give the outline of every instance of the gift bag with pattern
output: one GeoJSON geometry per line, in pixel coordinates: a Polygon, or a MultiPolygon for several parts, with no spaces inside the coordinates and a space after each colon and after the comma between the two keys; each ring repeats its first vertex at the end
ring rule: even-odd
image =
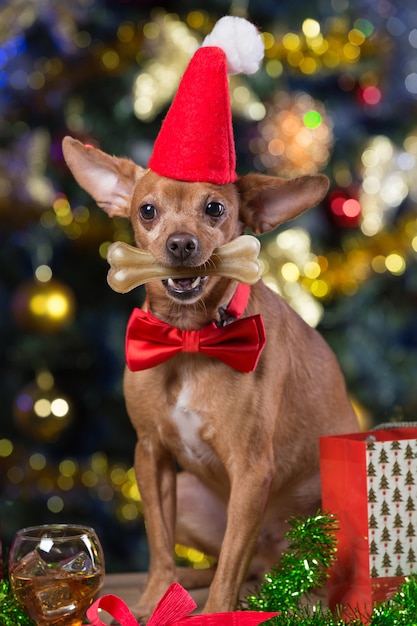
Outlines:
{"type": "Polygon", "coordinates": [[[365,614],[370,614],[375,603],[385,600],[396,591],[407,575],[417,573],[417,427],[399,426],[357,434],[322,437],[320,443],[323,509],[335,514],[338,519],[337,544],[337,559],[330,573],[329,588],[329,603],[332,608],[338,605],[360,609],[365,614]]]}

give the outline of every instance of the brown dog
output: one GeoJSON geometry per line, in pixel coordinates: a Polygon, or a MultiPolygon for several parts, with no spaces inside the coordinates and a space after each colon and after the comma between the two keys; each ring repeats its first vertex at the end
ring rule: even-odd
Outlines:
{"type": "MultiPolygon", "coordinates": [[[[358,430],[357,424],[336,359],[320,335],[308,325],[280,298],[259,281],[252,288],[244,317],[261,313],[266,329],[266,344],[255,370],[244,374],[212,357],[201,354],[180,353],[159,366],[135,372],[125,369],[124,389],[127,409],[138,437],[135,459],[137,479],[144,507],[151,558],[147,587],[135,610],[142,624],[172,581],[176,579],[173,549],[175,540],[219,558],[204,612],[232,611],[236,605],[240,586],[248,572],[260,575],[278,561],[284,544],[285,521],[292,515],[312,515],[320,508],[319,436],[358,430]],[[175,461],[183,468],[177,479],[175,461]]],[[[237,281],[223,277],[196,278],[193,269],[209,260],[214,249],[250,230],[261,235],[318,203],[328,191],[328,179],[322,175],[287,180],[252,173],[226,185],[173,180],[144,169],[129,160],[110,156],[68,137],[63,141],[66,162],[79,183],[110,216],[125,216],[132,221],[137,247],[149,250],[161,264],[168,267],[189,266],[189,279],[152,282],[147,285],[147,306],[157,318],[186,331],[201,329],[214,319],[220,322],[222,307],[227,307],[237,289],[237,281]]]]}

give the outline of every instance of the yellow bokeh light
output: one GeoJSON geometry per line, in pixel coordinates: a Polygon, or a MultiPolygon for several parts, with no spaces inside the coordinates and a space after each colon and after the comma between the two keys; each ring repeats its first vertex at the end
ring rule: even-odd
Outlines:
{"type": "Polygon", "coordinates": [[[51,401],[46,398],[39,398],[34,404],[34,412],[37,416],[41,418],[45,418],[49,416],[51,413],[51,401]]]}
{"type": "Polygon", "coordinates": [[[156,39],[160,34],[160,29],[159,25],[155,22],[149,22],[144,25],[143,29],[143,33],[146,39],[156,39]]]}
{"type": "Polygon", "coordinates": [[[273,47],[275,43],[275,39],[274,37],[271,33],[267,32],[263,32],[262,35],[263,42],[264,44],[265,50],[267,50],[273,47]]]}
{"type": "Polygon", "coordinates": [[[9,439],[3,438],[4,439],[0,439],[0,457],[4,458],[9,456],[12,454],[14,447],[12,443],[9,439]]]}
{"type": "Polygon", "coordinates": [[[190,11],[187,16],[187,22],[190,27],[195,29],[199,29],[200,28],[204,25],[205,21],[205,17],[203,13],[200,11],[196,10],[194,11],[190,11]]]}
{"type": "Polygon", "coordinates": [[[318,278],[321,272],[321,269],[319,263],[315,261],[311,261],[307,263],[306,263],[303,269],[304,273],[304,274],[307,278],[314,279],[318,278]]]}
{"type": "Polygon", "coordinates": [[[115,485],[123,485],[124,482],[125,484],[126,478],[126,472],[123,468],[119,467],[115,467],[111,470],[110,475],[111,482],[115,485]]]}
{"type": "Polygon", "coordinates": [[[371,266],[373,270],[377,273],[384,273],[386,270],[385,257],[381,255],[376,255],[371,261],[371,266]]]}
{"type": "Polygon", "coordinates": [[[87,487],[94,487],[98,482],[98,478],[95,472],[94,472],[90,470],[87,470],[82,473],[81,479],[82,483],[87,487]]]}
{"type": "Polygon", "coordinates": [[[397,253],[393,253],[388,255],[385,261],[385,264],[388,271],[395,275],[399,275],[405,272],[406,267],[406,263],[404,257],[397,253]]]}
{"type": "Polygon", "coordinates": [[[300,69],[304,74],[308,75],[313,74],[317,71],[318,67],[318,63],[317,62],[314,58],[305,56],[302,60],[299,65],[300,69]]]}
{"type": "Polygon", "coordinates": [[[351,30],[348,34],[348,38],[350,42],[356,46],[359,46],[364,43],[365,39],[365,36],[363,32],[355,28],[351,30]]]}
{"type": "Polygon", "coordinates": [[[128,43],[129,42],[133,39],[134,33],[134,29],[132,24],[130,23],[126,23],[120,25],[117,31],[117,36],[120,41],[124,43],[128,43]]]}
{"type": "Polygon", "coordinates": [[[60,318],[65,317],[68,311],[68,300],[60,293],[52,293],[46,300],[45,307],[47,314],[54,318],[60,318]]]}
{"type": "Polygon", "coordinates": [[[97,474],[106,474],[108,467],[108,458],[104,453],[98,452],[91,456],[91,467],[93,471],[97,474]]]}
{"type": "Polygon", "coordinates": [[[46,459],[44,455],[40,453],[33,453],[29,458],[29,464],[31,468],[37,471],[39,471],[45,468],[46,464],[46,459]]]}
{"type": "Polygon", "coordinates": [[[125,503],[121,508],[121,514],[122,518],[126,520],[131,521],[135,520],[139,515],[140,512],[137,506],[133,503],[125,503]]]}
{"type": "Polygon", "coordinates": [[[54,378],[52,374],[47,370],[42,370],[37,374],[36,379],[37,384],[39,388],[43,391],[48,391],[52,389],[54,384],[54,378]]]}
{"type": "Polygon", "coordinates": [[[314,280],[310,288],[312,294],[316,297],[320,299],[320,298],[324,298],[328,295],[329,291],[329,287],[327,283],[323,280],[319,279],[320,280],[314,280]]]}
{"type": "Polygon", "coordinates": [[[117,68],[120,62],[120,58],[118,54],[115,50],[109,49],[102,54],[101,60],[103,64],[106,68],[111,70],[117,68]]]}
{"type": "Polygon", "coordinates": [[[180,544],[176,544],[174,550],[176,555],[180,558],[186,558],[188,549],[186,546],[180,544]]]}
{"type": "Polygon", "coordinates": [[[287,63],[293,67],[299,67],[302,62],[304,58],[304,57],[303,53],[299,50],[289,50],[287,57],[287,63]]]}
{"type": "Polygon", "coordinates": [[[322,60],[324,65],[329,68],[332,69],[336,68],[341,62],[341,56],[338,51],[328,49],[326,53],[323,55],[322,60]]]}
{"type": "Polygon", "coordinates": [[[294,264],[296,263],[288,262],[281,267],[281,273],[284,279],[285,280],[289,282],[294,282],[298,280],[300,276],[300,273],[298,267],[294,264]]]}
{"type": "Polygon", "coordinates": [[[212,564],[212,560],[199,550],[194,549],[181,544],[175,544],[175,549],[174,547],[175,555],[180,559],[185,559],[189,561],[195,569],[196,568],[201,569],[210,567],[212,564]]]}
{"type": "Polygon", "coordinates": [[[34,315],[45,316],[55,319],[65,318],[68,313],[70,305],[67,296],[60,292],[51,290],[51,291],[44,293],[37,293],[30,299],[29,306],[30,310],[34,315]]]}
{"type": "Polygon", "coordinates": [[[300,49],[301,47],[301,41],[299,36],[295,33],[288,32],[290,33],[285,34],[282,40],[282,43],[287,50],[292,51],[296,51],[300,49]]]}
{"type": "Polygon", "coordinates": [[[129,486],[129,497],[133,500],[140,503],[141,499],[138,487],[136,483],[135,483],[129,486]]]}
{"type": "Polygon", "coordinates": [[[313,39],[309,40],[308,43],[309,46],[313,51],[316,55],[323,55],[328,49],[328,43],[326,39],[324,39],[322,35],[319,35],[313,39]]]}
{"type": "Polygon", "coordinates": [[[343,53],[346,60],[350,62],[353,62],[358,60],[360,56],[360,48],[357,46],[350,43],[348,43],[343,46],[343,53]]]}
{"type": "Polygon", "coordinates": [[[61,196],[56,199],[53,204],[53,208],[56,213],[63,212],[69,212],[71,209],[70,205],[67,198],[61,196]]]}
{"type": "Polygon", "coordinates": [[[283,71],[283,66],[282,64],[279,60],[275,59],[271,59],[266,62],[266,64],[265,68],[268,75],[272,78],[277,78],[282,75],[283,71]]]}
{"type": "Polygon", "coordinates": [[[305,19],[302,25],[302,30],[305,36],[309,38],[313,38],[318,36],[320,32],[320,23],[315,20],[310,18],[306,18],[308,19],[305,19]]]}
{"type": "Polygon", "coordinates": [[[58,513],[62,511],[64,507],[64,503],[62,498],[58,496],[52,496],[48,499],[47,504],[47,508],[53,513],[58,513]]]}
{"type": "Polygon", "coordinates": [[[77,463],[71,459],[65,459],[59,463],[59,470],[62,475],[67,477],[71,477],[76,473],[77,469],[77,463]]]}
{"type": "Polygon", "coordinates": [[[237,102],[242,103],[246,103],[249,101],[250,97],[250,92],[248,88],[242,85],[240,85],[233,90],[233,97],[237,102]]]}
{"type": "Polygon", "coordinates": [[[57,484],[60,489],[64,491],[68,491],[72,489],[74,486],[74,481],[72,477],[63,475],[60,475],[57,479],[57,484]]]}
{"type": "Polygon", "coordinates": [[[205,557],[204,553],[193,548],[188,548],[187,553],[187,557],[190,561],[194,563],[201,562],[205,557]]]}

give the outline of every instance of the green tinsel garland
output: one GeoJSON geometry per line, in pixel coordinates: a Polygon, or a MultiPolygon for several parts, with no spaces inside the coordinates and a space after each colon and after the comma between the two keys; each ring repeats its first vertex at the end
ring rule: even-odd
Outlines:
{"type": "Polygon", "coordinates": [[[289,540],[289,547],[287,552],[283,554],[280,562],[264,577],[264,581],[260,589],[253,595],[246,597],[247,606],[242,607],[249,610],[268,611],[293,612],[300,609],[300,602],[303,597],[308,597],[312,590],[323,587],[328,577],[328,570],[336,555],[336,543],[335,532],[337,525],[336,519],[329,514],[319,513],[315,516],[310,518],[291,518],[288,522],[290,529],[286,534],[289,540]]]}
{"type": "Polygon", "coordinates": [[[0,580],[0,626],[36,626],[35,624],[26,614],[15,598],[10,588],[10,583],[6,580],[0,580]]]}
{"type": "Polygon", "coordinates": [[[328,577],[328,570],[336,555],[336,545],[335,532],[337,525],[335,517],[325,513],[318,513],[314,518],[294,518],[289,521],[290,529],[287,535],[289,539],[289,550],[283,556],[280,562],[269,574],[265,575],[263,584],[254,594],[247,596],[243,608],[256,611],[276,611],[280,614],[264,622],[264,626],[363,626],[364,622],[370,626],[417,626],[417,575],[408,577],[393,597],[375,607],[371,616],[361,615],[359,611],[352,611],[349,619],[345,620],[320,605],[301,606],[302,597],[308,597],[313,589],[324,585],[328,577]]]}

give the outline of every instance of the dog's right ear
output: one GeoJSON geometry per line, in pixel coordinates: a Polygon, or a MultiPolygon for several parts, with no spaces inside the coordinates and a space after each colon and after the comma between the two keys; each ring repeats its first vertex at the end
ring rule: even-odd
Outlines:
{"type": "Polygon", "coordinates": [[[131,200],[134,188],[137,182],[143,175],[145,170],[128,159],[124,158],[113,157],[93,147],[86,146],[77,140],[68,136],[63,139],[62,147],[65,160],[74,177],[80,186],[92,196],[99,206],[111,216],[130,217],[131,200]]]}
{"type": "Polygon", "coordinates": [[[240,210],[242,222],[256,234],[262,234],[270,231],[279,225],[293,219],[322,200],[329,189],[329,180],[324,174],[319,174],[289,179],[260,174],[252,173],[241,177],[236,182],[240,197],[240,210]]]}

